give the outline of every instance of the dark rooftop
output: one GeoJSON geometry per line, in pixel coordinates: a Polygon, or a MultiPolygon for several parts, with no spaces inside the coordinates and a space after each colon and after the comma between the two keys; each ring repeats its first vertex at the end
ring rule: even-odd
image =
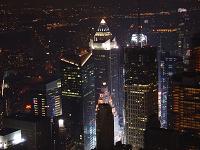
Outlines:
{"type": "Polygon", "coordinates": [[[172,81],[173,81],[177,84],[184,85],[190,87],[196,87],[200,88],[200,73],[198,72],[183,72],[185,73],[177,74],[173,75],[172,77],[172,81]]]}
{"type": "Polygon", "coordinates": [[[12,119],[24,121],[31,122],[39,122],[45,120],[49,120],[49,118],[45,117],[35,116],[27,114],[17,113],[18,114],[14,114],[6,118],[11,119],[12,119]]]}
{"type": "Polygon", "coordinates": [[[4,136],[19,130],[19,129],[8,128],[4,128],[0,130],[0,136],[4,136]]]}

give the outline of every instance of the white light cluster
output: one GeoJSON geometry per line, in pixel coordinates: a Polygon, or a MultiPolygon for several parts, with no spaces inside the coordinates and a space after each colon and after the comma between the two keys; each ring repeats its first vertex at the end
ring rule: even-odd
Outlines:
{"type": "Polygon", "coordinates": [[[92,40],[91,39],[89,45],[91,49],[96,50],[106,50],[117,49],[120,47],[116,44],[118,43],[114,40],[111,41],[110,39],[106,41],[107,42],[101,43],[95,42],[92,40]]]}
{"type": "Polygon", "coordinates": [[[178,8],[178,12],[180,13],[187,12],[187,9],[183,8],[178,8]]]}
{"type": "Polygon", "coordinates": [[[58,122],[59,128],[63,128],[64,126],[64,120],[63,119],[59,119],[58,122]]]}
{"type": "Polygon", "coordinates": [[[25,141],[21,136],[21,130],[18,130],[16,131],[3,136],[0,136],[0,149],[8,149],[6,148],[12,145],[16,145],[25,141]],[[7,142],[10,141],[12,142],[7,142]]]}
{"type": "Polygon", "coordinates": [[[132,34],[131,41],[132,42],[135,44],[141,43],[142,46],[147,44],[147,36],[143,34],[139,34],[139,37],[138,34],[132,34]]]}
{"type": "Polygon", "coordinates": [[[106,23],[104,19],[102,19],[100,23],[101,24],[105,24],[106,23]]]}

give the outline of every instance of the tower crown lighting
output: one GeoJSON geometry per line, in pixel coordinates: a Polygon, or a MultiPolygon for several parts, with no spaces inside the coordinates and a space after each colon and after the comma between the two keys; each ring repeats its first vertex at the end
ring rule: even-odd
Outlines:
{"type": "Polygon", "coordinates": [[[105,20],[103,18],[100,23],[101,24],[106,24],[105,20]]]}

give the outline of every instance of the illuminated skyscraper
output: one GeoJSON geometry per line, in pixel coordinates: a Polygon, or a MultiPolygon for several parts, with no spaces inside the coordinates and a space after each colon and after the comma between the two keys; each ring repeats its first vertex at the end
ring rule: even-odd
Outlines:
{"type": "Polygon", "coordinates": [[[171,118],[171,125],[176,129],[180,131],[189,130],[197,130],[198,134],[200,131],[200,123],[198,117],[199,119],[200,114],[198,110],[199,110],[200,106],[199,101],[200,97],[199,92],[200,94],[200,69],[199,65],[200,57],[199,58],[200,53],[199,46],[200,37],[198,34],[193,37],[192,42],[191,61],[191,65],[190,72],[185,72],[182,74],[177,74],[173,76],[172,81],[172,90],[171,88],[172,96],[172,106],[171,104],[172,110],[172,115],[175,116],[171,118]]]}
{"type": "Polygon", "coordinates": [[[185,65],[189,65],[189,56],[187,55],[187,51],[189,48],[190,30],[190,26],[189,26],[191,22],[190,18],[189,17],[189,13],[187,9],[183,8],[179,8],[178,11],[178,26],[177,30],[178,36],[177,50],[175,51],[176,55],[183,58],[183,62],[185,65]]]}
{"type": "Polygon", "coordinates": [[[191,69],[197,72],[200,72],[200,33],[196,34],[192,39],[192,45],[191,56],[190,61],[191,69]]]}
{"type": "Polygon", "coordinates": [[[199,122],[200,115],[200,111],[199,113],[200,107],[200,102],[199,104],[200,96],[200,84],[199,86],[200,80],[200,74],[198,73],[183,73],[185,74],[174,75],[172,79],[172,112],[172,117],[171,124],[173,128],[179,131],[190,131],[190,130],[199,134],[200,136],[200,120],[199,122]]]}
{"type": "Polygon", "coordinates": [[[95,131],[95,104],[94,89],[94,85],[93,64],[91,63],[91,59],[92,53],[85,50],[81,50],[78,54],[74,54],[61,59],[62,61],[62,94],[63,102],[62,100],[63,111],[63,115],[66,121],[64,122],[68,123],[67,127],[68,131],[67,134],[71,140],[70,144],[79,149],[83,149],[83,142],[86,149],[90,149],[94,148],[96,142],[96,138],[94,133],[95,131]],[[93,147],[90,146],[93,145],[93,147]],[[87,143],[92,143],[90,144],[87,143]]]}
{"type": "MultiPolygon", "coordinates": [[[[33,91],[32,92],[31,96],[32,95],[31,99],[32,97],[33,107],[33,111],[34,115],[39,116],[47,116],[47,108],[46,93],[45,88],[41,88],[43,89],[36,89],[33,91]]],[[[27,107],[31,107],[28,105],[24,106],[27,107]]]]}
{"type": "Polygon", "coordinates": [[[168,106],[170,87],[169,80],[171,76],[178,72],[181,72],[182,68],[182,58],[174,56],[170,56],[170,54],[166,52],[162,52],[161,54],[160,52],[160,57],[158,77],[159,77],[159,87],[158,85],[159,90],[158,95],[160,103],[159,109],[159,113],[160,123],[162,128],[168,128],[168,116],[167,112],[169,108],[169,104],[168,106]]]}
{"type": "Polygon", "coordinates": [[[157,114],[158,107],[157,86],[157,51],[155,47],[142,47],[144,48],[136,47],[127,47],[125,50],[125,107],[125,128],[126,140],[127,144],[131,144],[134,149],[138,149],[143,148],[144,139],[143,135],[146,128],[147,117],[153,114],[157,114]]]}
{"type": "Polygon", "coordinates": [[[52,118],[57,116],[61,116],[62,114],[62,109],[61,92],[61,80],[59,79],[54,81],[53,81],[47,84],[46,85],[46,91],[47,105],[48,109],[47,107],[47,115],[52,118]]]}
{"type": "Polygon", "coordinates": [[[83,116],[84,134],[84,148],[85,150],[90,149],[90,150],[96,146],[96,123],[95,118],[96,120],[95,114],[96,114],[95,110],[96,106],[95,91],[95,84],[94,70],[93,57],[91,57],[91,54],[93,53],[89,53],[86,58],[87,58],[87,60],[82,66],[82,84],[83,102],[83,116]]]}
{"type": "Polygon", "coordinates": [[[102,86],[107,86],[113,100],[113,103],[115,106],[119,116],[119,120],[118,123],[122,128],[123,130],[123,108],[124,104],[123,93],[123,72],[121,60],[121,52],[118,46],[116,39],[112,34],[110,31],[108,26],[104,19],[102,19],[96,33],[95,32],[94,38],[90,40],[89,47],[90,47],[92,51],[94,67],[95,85],[95,95],[96,101],[97,101],[99,97],[99,93],[101,92],[102,86]]]}
{"type": "MultiPolygon", "coordinates": [[[[199,61],[199,46],[200,36],[198,35],[193,38],[192,43],[193,41],[193,47],[191,56],[191,67],[190,72],[185,72],[181,74],[176,74],[172,77],[171,82],[171,109],[169,110],[170,118],[170,126],[171,128],[183,133],[186,133],[194,137],[196,136],[200,137],[200,86],[200,82],[199,61]]],[[[187,149],[199,149],[192,144],[193,145],[188,145],[187,149]]]]}

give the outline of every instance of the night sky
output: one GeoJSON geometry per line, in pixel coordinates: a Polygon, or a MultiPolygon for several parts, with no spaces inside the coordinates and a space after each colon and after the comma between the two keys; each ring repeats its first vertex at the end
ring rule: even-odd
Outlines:
{"type": "MultiPolygon", "coordinates": [[[[58,7],[70,7],[73,5],[87,4],[91,6],[93,5],[98,6],[109,6],[107,7],[119,4],[122,7],[131,7],[133,8],[137,6],[137,1],[139,0],[19,0],[15,1],[11,0],[8,0],[8,3],[11,5],[19,7],[22,7],[22,5],[31,5],[37,7],[48,5],[52,5],[58,7]]],[[[173,9],[176,8],[183,7],[187,7],[190,3],[192,1],[196,1],[194,0],[140,0],[143,9],[144,8],[151,8],[158,9],[160,6],[173,9]]]]}

